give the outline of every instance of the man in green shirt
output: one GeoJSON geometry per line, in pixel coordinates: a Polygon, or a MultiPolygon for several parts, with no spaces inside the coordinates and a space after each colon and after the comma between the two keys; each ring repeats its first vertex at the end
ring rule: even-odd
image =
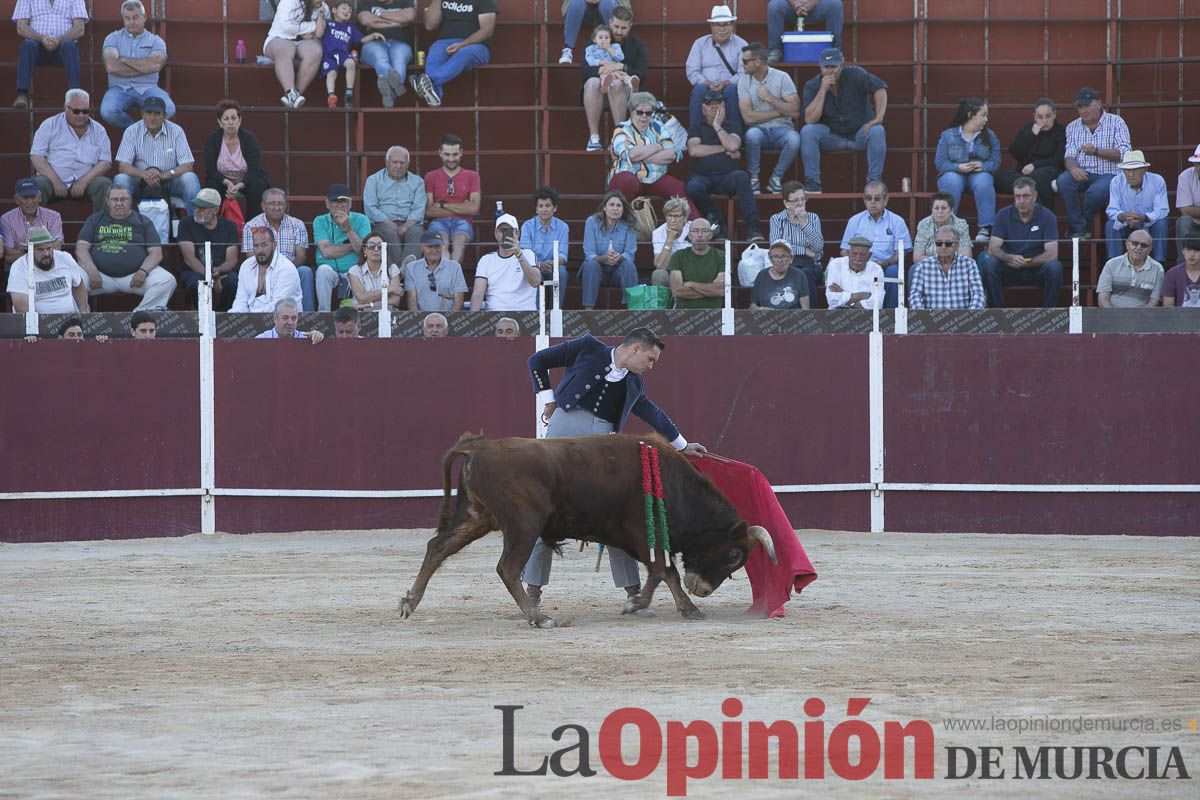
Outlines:
{"type": "Polygon", "coordinates": [[[723,250],[711,247],[713,231],[710,222],[702,217],[692,220],[688,236],[692,247],[674,253],[669,261],[670,287],[677,308],[722,308],[724,304],[725,282],[725,260],[723,250]]]}
{"type": "MultiPolygon", "coordinates": [[[[316,217],[313,222],[313,237],[317,245],[317,267],[316,276],[317,306],[319,311],[331,311],[331,297],[336,289],[339,298],[349,297],[349,283],[347,274],[351,268],[359,263],[362,255],[362,240],[371,233],[371,222],[367,216],[350,210],[352,202],[349,189],[345,184],[334,184],[328,189],[326,204],[329,213],[316,217]]],[[[385,275],[390,265],[384,265],[385,275]]]]}

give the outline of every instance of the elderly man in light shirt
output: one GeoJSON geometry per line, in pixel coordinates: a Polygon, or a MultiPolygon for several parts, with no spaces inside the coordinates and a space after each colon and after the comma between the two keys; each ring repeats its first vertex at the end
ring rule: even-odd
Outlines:
{"type": "Polygon", "coordinates": [[[1124,255],[1110,259],[1104,266],[1097,282],[1096,287],[1098,306],[1108,308],[1137,308],[1158,306],[1161,302],[1164,277],[1162,264],[1149,256],[1153,243],[1151,235],[1143,228],[1131,233],[1124,243],[1126,251],[1124,255]]]}
{"type": "Polygon", "coordinates": [[[90,96],[85,90],[75,88],[67,91],[64,102],[64,111],[45,119],[34,134],[30,157],[43,206],[58,200],[88,198],[95,212],[104,209],[106,189],[113,182],[106,176],[112,166],[113,154],[111,141],[102,124],[91,116],[90,96]]]}
{"type": "Polygon", "coordinates": [[[105,68],[109,76],[109,88],[101,100],[101,115],[106,123],[123,130],[135,122],[127,110],[132,107],[142,109],[147,99],[154,96],[163,102],[166,117],[174,117],[175,105],[167,92],[158,86],[159,75],[167,59],[166,43],[162,38],[146,29],[146,10],[141,0],[126,0],[121,5],[122,28],[107,35],[102,46],[102,55],[105,68]]]}
{"type": "Polygon", "coordinates": [[[741,52],[748,42],[733,32],[736,19],[728,5],[717,5],[712,7],[709,21],[711,33],[695,40],[685,63],[686,74],[692,89],[689,105],[690,125],[703,121],[701,111],[704,95],[709,91],[723,91],[726,112],[726,120],[735,123],[740,128],[742,123],[738,105],[738,77],[745,73],[741,60],[741,52]]]}
{"type": "Polygon", "coordinates": [[[299,303],[291,298],[282,298],[275,303],[273,314],[273,327],[257,335],[255,339],[309,339],[313,345],[318,344],[324,339],[324,335],[317,329],[306,332],[297,330],[300,310],[299,303]]]}
{"type": "Polygon", "coordinates": [[[842,308],[872,309],[883,305],[883,268],[871,259],[872,241],[864,236],[854,236],[849,240],[847,255],[829,260],[826,277],[826,298],[829,309],[842,308]]]}
{"type": "Polygon", "coordinates": [[[126,128],[116,154],[119,172],[113,182],[128,189],[136,202],[144,195],[152,195],[166,199],[169,195],[183,201],[188,216],[193,214],[193,198],[200,192],[200,181],[194,170],[194,159],[184,131],[180,126],[166,119],[166,108],[160,97],[150,95],[142,103],[142,120],[126,128]]]}
{"type": "Polygon", "coordinates": [[[367,177],[363,192],[364,212],[372,224],[372,232],[382,236],[389,248],[389,260],[403,265],[420,257],[420,244],[427,200],[424,179],[409,171],[410,152],[402,146],[391,146],[385,154],[385,168],[367,177]]]}
{"type": "Polygon", "coordinates": [[[29,251],[11,266],[7,286],[13,305],[13,311],[17,313],[33,312],[50,314],[76,314],[88,310],[87,291],[83,271],[71,255],[57,248],[58,241],[45,227],[30,228],[28,237],[29,251]]]}
{"type": "Polygon", "coordinates": [[[1122,156],[1119,173],[1109,182],[1109,200],[1106,212],[1105,232],[1108,258],[1119,258],[1124,250],[1123,241],[1132,231],[1145,229],[1150,233],[1154,243],[1153,257],[1160,263],[1166,262],[1169,206],[1165,181],[1162,176],[1148,171],[1150,165],[1140,150],[1129,150],[1122,156]]]}
{"type": "Polygon", "coordinates": [[[273,230],[264,226],[253,230],[253,256],[245,260],[239,270],[237,295],[231,308],[232,312],[265,312],[274,311],[278,302],[285,299],[292,299],[300,308],[302,297],[299,277],[296,267],[287,257],[278,252],[273,230]]]}
{"type": "Polygon", "coordinates": [[[88,14],[84,0],[17,0],[12,16],[18,36],[22,38],[18,53],[17,92],[13,107],[26,108],[31,105],[30,94],[34,66],[39,65],[60,65],[65,69],[68,88],[79,88],[81,81],[81,67],[79,51],[76,41],[84,35],[88,14]]]}
{"type": "Polygon", "coordinates": [[[1187,160],[1191,165],[1179,174],[1176,187],[1176,203],[1180,216],[1176,224],[1176,237],[1180,242],[1200,235],[1200,144],[1187,160]]]}

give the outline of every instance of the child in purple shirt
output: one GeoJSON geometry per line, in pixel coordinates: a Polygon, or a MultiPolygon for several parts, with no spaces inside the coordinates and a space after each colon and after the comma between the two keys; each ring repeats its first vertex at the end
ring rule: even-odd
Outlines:
{"type": "Polygon", "coordinates": [[[331,8],[332,19],[327,21],[322,39],[323,57],[321,70],[327,86],[327,104],[330,109],[337,108],[337,97],[335,91],[338,70],[344,67],[346,74],[345,107],[349,108],[354,106],[354,88],[357,65],[357,47],[365,42],[384,38],[381,33],[375,32],[365,37],[353,22],[354,6],[351,0],[335,0],[331,8]]]}

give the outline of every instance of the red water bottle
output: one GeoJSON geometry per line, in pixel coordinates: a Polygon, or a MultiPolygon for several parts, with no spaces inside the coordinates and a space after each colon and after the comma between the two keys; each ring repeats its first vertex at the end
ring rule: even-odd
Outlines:
{"type": "Polygon", "coordinates": [[[244,40],[239,39],[236,43],[234,53],[236,62],[240,64],[246,63],[246,46],[244,40]]]}

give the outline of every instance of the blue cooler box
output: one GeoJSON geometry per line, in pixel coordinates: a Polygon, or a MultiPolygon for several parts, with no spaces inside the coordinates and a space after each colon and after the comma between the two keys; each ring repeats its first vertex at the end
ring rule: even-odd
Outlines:
{"type": "Polygon", "coordinates": [[[814,64],[818,62],[820,53],[824,50],[832,46],[833,35],[829,32],[784,32],[782,37],[783,61],[787,63],[814,64]]]}

